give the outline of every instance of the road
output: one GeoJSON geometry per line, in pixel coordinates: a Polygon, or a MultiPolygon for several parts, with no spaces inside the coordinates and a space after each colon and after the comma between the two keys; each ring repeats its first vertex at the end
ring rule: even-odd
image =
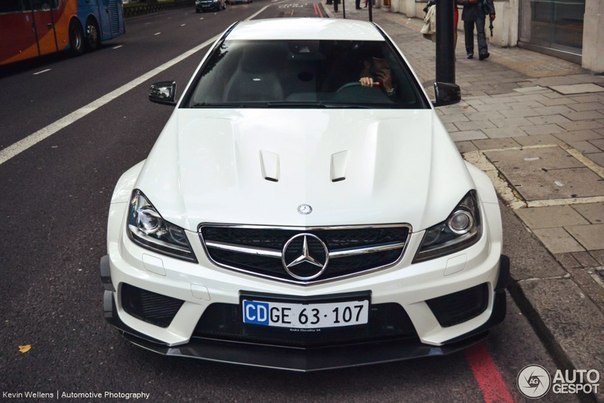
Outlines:
{"type": "MultiPolygon", "coordinates": [[[[159,356],[137,348],[124,341],[103,319],[98,263],[105,250],[107,212],[111,193],[121,173],[146,157],[172,108],[151,103],[146,99],[150,82],[175,79],[182,89],[207,49],[201,46],[236,21],[252,17],[304,16],[321,17],[320,8],[312,1],[269,2],[262,0],[249,4],[233,6],[220,13],[195,14],[193,6],[127,20],[127,34],[104,45],[101,50],[75,58],[60,55],[12,66],[0,72],[0,151],[13,150],[0,164],[0,285],[2,325],[0,329],[0,396],[25,398],[24,391],[55,398],[80,397],[94,402],[97,396],[116,398],[105,393],[147,392],[151,401],[357,401],[361,402],[522,400],[516,386],[516,376],[525,365],[538,364],[555,369],[555,364],[522,314],[508,297],[509,316],[481,345],[451,356],[308,374],[299,374],[159,356]],[[28,353],[18,351],[23,344],[32,346],[28,353]],[[41,140],[32,146],[22,139],[41,140]],[[179,56],[199,47],[187,57],[179,56]]],[[[506,237],[523,230],[515,217],[504,210],[506,237]]],[[[539,245],[518,247],[529,257],[544,253],[539,245]]]]}

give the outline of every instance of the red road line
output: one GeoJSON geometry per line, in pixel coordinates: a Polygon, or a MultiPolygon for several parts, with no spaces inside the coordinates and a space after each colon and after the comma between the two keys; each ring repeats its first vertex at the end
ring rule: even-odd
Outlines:
{"type": "Polygon", "coordinates": [[[314,2],[313,5],[315,11],[315,15],[317,15],[321,17],[322,18],[324,17],[322,11],[321,12],[321,7],[318,3],[314,2]]]}
{"type": "Polygon", "coordinates": [[[481,390],[485,402],[489,403],[494,402],[515,402],[503,378],[492,357],[486,347],[485,342],[481,344],[471,347],[465,351],[465,357],[481,390]]]}

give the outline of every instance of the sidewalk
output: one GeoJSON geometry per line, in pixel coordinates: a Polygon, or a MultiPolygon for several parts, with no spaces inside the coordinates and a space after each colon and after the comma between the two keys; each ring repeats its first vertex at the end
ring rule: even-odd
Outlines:
{"type": "MultiPolygon", "coordinates": [[[[456,53],[456,81],[462,92],[462,101],[456,105],[438,108],[438,113],[464,157],[488,173],[496,186],[500,198],[511,210],[504,209],[504,220],[521,220],[527,231],[504,239],[506,252],[512,259],[510,293],[534,326],[562,369],[596,369],[604,377],[604,76],[597,76],[570,62],[519,48],[500,48],[489,46],[490,58],[484,61],[466,59],[463,32],[459,31],[456,53]],[[550,253],[543,256],[527,256],[522,243],[539,240],[550,253]]],[[[420,35],[422,20],[379,8],[373,10],[373,20],[384,29],[404,53],[430,95],[435,74],[435,44],[420,35]]],[[[346,18],[368,20],[368,9],[355,10],[354,1],[346,0],[346,18]]],[[[336,14],[331,5],[323,5],[331,18],[342,18],[342,4],[336,14]]],[[[596,398],[604,399],[601,391],[596,398]]]]}

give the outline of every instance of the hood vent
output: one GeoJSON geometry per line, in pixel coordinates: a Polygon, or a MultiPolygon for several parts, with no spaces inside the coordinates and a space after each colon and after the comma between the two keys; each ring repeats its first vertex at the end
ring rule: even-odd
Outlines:
{"type": "Polygon", "coordinates": [[[279,182],[280,172],[280,168],[279,155],[275,153],[263,150],[261,150],[260,153],[261,170],[263,178],[268,181],[275,182],[279,182]]]}
{"type": "Polygon", "coordinates": [[[347,157],[348,151],[342,151],[337,153],[332,154],[331,159],[331,171],[330,173],[332,182],[337,182],[342,181],[346,179],[347,157]]]}

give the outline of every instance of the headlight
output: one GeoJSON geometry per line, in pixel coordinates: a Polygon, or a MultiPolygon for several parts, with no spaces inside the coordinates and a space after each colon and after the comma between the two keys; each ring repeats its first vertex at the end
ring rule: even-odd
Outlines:
{"type": "Polygon", "coordinates": [[[414,259],[414,263],[436,258],[453,253],[466,248],[477,242],[481,236],[482,230],[476,192],[471,190],[457,206],[445,221],[431,227],[426,230],[419,249],[414,259]]]}
{"type": "Polygon", "coordinates": [[[137,244],[145,248],[164,254],[190,261],[197,262],[194,254],[186,236],[184,229],[165,221],[159,213],[140,190],[134,190],[132,196],[129,207],[127,230],[130,239],[137,244]]]}

